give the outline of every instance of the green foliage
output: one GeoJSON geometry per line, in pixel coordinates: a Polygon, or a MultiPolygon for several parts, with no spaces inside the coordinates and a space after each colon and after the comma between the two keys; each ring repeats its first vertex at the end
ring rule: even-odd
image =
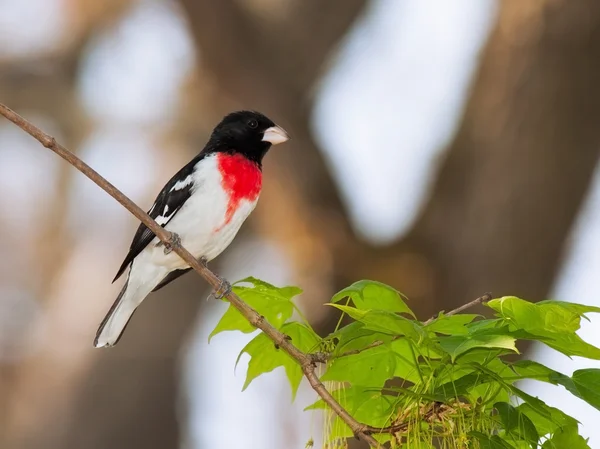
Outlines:
{"type": "MultiPolygon", "coordinates": [[[[300,294],[302,290],[296,287],[289,287],[279,288],[265,282],[252,277],[248,277],[236,283],[233,287],[233,291],[242,299],[259,313],[266,318],[269,323],[278,329],[292,316],[294,308],[291,298],[300,294]],[[253,287],[245,286],[239,286],[240,283],[250,283],[253,287]]],[[[228,309],[209,336],[209,341],[214,336],[223,331],[236,330],[246,333],[253,332],[255,329],[231,304],[228,309]]]]}
{"type": "MultiPolygon", "coordinates": [[[[236,362],[236,366],[244,352],[251,356],[248,367],[247,376],[243,388],[244,391],[253,380],[260,375],[271,371],[280,366],[284,368],[292,389],[292,398],[294,398],[302,378],[302,371],[300,366],[288,354],[276,347],[272,341],[265,334],[261,333],[251,340],[241,352],[236,362]]],[[[299,349],[308,352],[316,347],[320,339],[309,327],[301,323],[295,322],[290,322],[282,325],[280,329],[283,332],[290,338],[299,349]]]]}
{"type": "Polygon", "coordinates": [[[589,447],[586,440],[578,434],[576,427],[569,427],[565,428],[562,428],[555,432],[550,439],[544,442],[541,449],[563,449],[567,448],[572,449],[589,449],[589,447]]]}
{"type": "Polygon", "coordinates": [[[374,310],[404,313],[416,318],[414,314],[407,305],[402,294],[391,287],[376,281],[361,280],[335,294],[332,298],[331,303],[336,303],[346,298],[350,298],[353,302],[356,308],[362,310],[374,310]]]}
{"type": "MultiPolygon", "coordinates": [[[[339,310],[349,323],[323,338],[319,337],[308,324],[291,320],[295,307],[292,299],[302,291],[295,287],[280,288],[253,278],[247,278],[233,290],[275,327],[288,336],[293,344],[305,353],[327,353],[328,361],[319,367],[320,377],[336,400],[359,422],[382,429],[372,435],[381,443],[388,442],[395,448],[536,449],[589,448],[587,442],[579,435],[577,421],[563,412],[524,392],[516,385],[520,380],[531,379],[562,387],[600,411],[600,369],[581,369],[569,376],[529,360],[515,360],[520,340],[539,341],[566,355],[600,359],[600,349],[585,342],[577,334],[582,318],[588,319],[587,314],[600,312],[600,308],[557,301],[544,301],[536,304],[514,297],[496,298],[486,304],[497,316],[488,319],[476,314],[442,314],[426,323],[417,320],[402,294],[390,287],[377,282],[362,280],[337,293],[328,305],[339,310]]],[[[260,332],[241,350],[250,356],[244,389],[257,377],[280,367],[285,371],[294,397],[302,378],[302,369],[298,363],[260,332]]],[[[306,409],[325,409],[330,417],[326,429],[327,447],[345,447],[345,439],[353,436],[347,425],[320,399],[306,409]]],[[[231,305],[211,334],[234,330],[248,333],[255,330],[231,305]]]]}
{"type": "Polygon", "coordinates": [[[374,387],[383,387],[387,380],[394,377],[396,362],[395,354],[392,350],[390,344],[384,344],[363,351],[357,354],[347,356],[334,359],[326,371],[321,378],[324,381],[331,381],[348,382],[352,385],[368,385],[374,387]]]}
{"type": "Polygon", "coordinates": [[[562,302],[545,302],[534,304],[515,297],[503,297],[489,302],[488,307],[494,309],[514,333],[512,334],[517,338],[541,341],[552,348],[569,356],[578,356],[600,360],[600,349],[585,342],[575,333],[580,327],[581,318],[587,313],[600,311],[599,308],[562,302]]]}
{"type": "Polygon", "coordinates": [[[536,446],[539,439],[539,434],[533,422],[522,412],[508,403],[504,402],[499,402],[494,404],[494,408],[497,412],[501,420],[503,429],[506,434],[518,440],[521,439],[534,447],[536,446]]]}
{"type": "Polygon", "coordinates": [[[486,332],[475,332],[462,335],[443,337],[438,338],[438,342],[443,351],[450,355],[452,363],[458,356],[476,348],[501,348],[510,350],[519,353],[515,345],[516,339],[509,335],[503,335],[496,332],[492,333],[486,332]]]}

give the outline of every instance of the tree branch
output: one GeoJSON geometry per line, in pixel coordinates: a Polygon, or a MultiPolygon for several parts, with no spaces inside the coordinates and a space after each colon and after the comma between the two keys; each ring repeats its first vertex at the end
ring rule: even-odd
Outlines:
{"type": "MultiPolygon", "coordinates": [[[[160,226],[138,206],[113,185],[84,162],[50,136],[0,102],[0,114],[5,117],[37,140],[45,147],[59,155],[110,195],[150,229],[163,243],[171,245],[176,253],[214,288],[218,289],[221,283],[221,279],[207,267],[195,259],[193,255],[180,245],[173,245],[170,232],[160,226]]],[[[272,326],[260,315],[233,292],[229,292],[225,297],[251,324],[262,331],[277,345],[299,363],[306,378],[311,386],[323,400],[350,428],[356,437],[364,441],[373,447],[381,448],[380,444],[366,432],[367,426],[357,421],[336,401],[317,376],[315,372],[316,366],[311,357],[297,348],[287,339],[285,335],[272,326]]]]}
{"type": "MultiPolygon", "coordinates": [[[[467,303],[452,310],[445,314],[445,316],[451,316],[459,313],[467,309],[491,300],[492,298],[491,293],[485,293],[485,294],[468,303],[467,303]]],[[[426,325],[429,324],[436,319],[435,315],[434,317],[430,318],[422,324],[426,325]]]]}

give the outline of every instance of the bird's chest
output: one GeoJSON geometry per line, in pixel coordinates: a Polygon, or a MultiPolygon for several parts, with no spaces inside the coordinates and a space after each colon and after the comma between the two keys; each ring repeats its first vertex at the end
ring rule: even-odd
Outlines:
{"type": "Polygon", "coordinates": [[[240,155],[218,154],[216,158],[217,167],[220,174],[220,186],[226,197],[226,207],[224,219],[222,226],[225,226],[232,221],[238,210],[243,203],[256,203],[262,187],[262,173],[258,166],[244,157],[240,155]]]}
{"type": "Polygon", "coordinates": [[[182,244],[196,256],[203,256],[210,260],[222,252],[232,241],[242,224],[255,207],[260,193],[262,182],[262,173],[256,165],[241,156],[218,154],[206,159],[198,165],[193,175],[195,190],[181,210],[167,226],[170,231],[178,233],[182,239],[182,244]]]}

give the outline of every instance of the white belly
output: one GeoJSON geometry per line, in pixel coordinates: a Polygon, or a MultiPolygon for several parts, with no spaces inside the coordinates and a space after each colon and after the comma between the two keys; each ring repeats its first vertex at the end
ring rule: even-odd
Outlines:
{"type": "MultiPolygon", "coordinates": [[[[182,245],[197,258],[204,257],[210,261],[216,257],[227,248],[248,216],[256,206],[257,200],[252,201],[242,200],[232,215],[227,216],[228,196],[222,187],[221,175],[216,166],[216,157],[212,156],[204,160],[194,172],[197,187],[191,196],[173,218],[165,227],[169,231],[177,233],[181,238],[182,245]]],[[[186,263],[172,251],[169,255],[164,255],[164,245],[156,246],[160,242],[155,238],[138,257],[148,260],[154,264],[161,265],[171,270],[187,267],[186,263]]]]}

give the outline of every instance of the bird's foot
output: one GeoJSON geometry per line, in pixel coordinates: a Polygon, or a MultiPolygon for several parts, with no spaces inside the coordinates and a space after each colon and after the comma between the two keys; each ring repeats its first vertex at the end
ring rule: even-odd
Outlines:
{"type": "Polygon", "coordinates": [[[218,278],[220,279],[220,283],[218,287],[214,292],[214,298],[219,300],[223,298],[229,294],[232,290],[232,286],[231,285],[227,280],[223,278],[218,278]]]}
{"type": "Polygon", "coordinates": [[[198,259],[198,262],[205,267],[207,267],[208,262],[207,258],[203,256],[198,259]]]}
{"type": "Polygon", "coordinates": [[[179,235],[177,233],[171,232],[170,236],[169,241],[164,244],[165,248],[164,249],[164,254],[166,255],[170,253],[176,248],[181,247],[181,239],[179,235]]]}

